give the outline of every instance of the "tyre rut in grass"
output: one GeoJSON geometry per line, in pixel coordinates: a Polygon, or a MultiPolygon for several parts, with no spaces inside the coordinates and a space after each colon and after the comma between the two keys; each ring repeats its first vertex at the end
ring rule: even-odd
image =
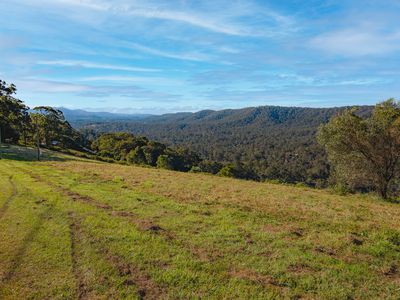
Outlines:
{"type": "Polygon", "coordinates": [[[71,257],[72,267],[73,274],[75,278],[76,284],[76,295],[77,299],[84,299],[87,293],[88,289],[86,285],[82,274],[79,270],[77,258],[77,245],[79,242],[81,233],[80,228],[77,224],[75,220],[75,215],[73,212],[69,212],[68,214],[71,245],[70,253],[71,257]]]}
{"type": "Polygon", "coordinates": [[[71,251],[74,273],[77,282],[76,293],[78,299],[84,299],[89,296],[90,288],[85,284],[85,280],[79,271],[79,266],[77,260],[77,252],[76,248],[83,238],[89,240],[92,249],[110,264],[120,277],[125,278],[124,283],[126,285],[134,285],[137,289],[137,296],[141,299],[159,299],[161,295],[165,294],[165,291],[155,284],[147,274],[134,265],[127,262],[124,258],[117,255],[106,247],[100,245],[95,238],[88,236],[88,233],[84,231],[83,227],[79,218],[74,212],[69,212],[68,217],[70,222],[71,238],[72,241],[71,246],[71,251]]]}
{"type": "Polygon", "coordinates": [[[15,274],[17,270],[20,266],[29,246],[35,239],[45,220],[48,216],[53,207],[50,204],[44,211],[39,214],[36,221],[33,226],[23,239],[21,246],[17,250],[15,255],[12,260],[10,268],[0,280],[0,284],[5,283],[12,279],[15,274]]]}
{"type": "Polygon", "coordinates": [[[0,220],[6,212],[12,200],[16,197],[18,193],[17,194],[17,189],[15,184],[13,180],[12,181],[12,176],[9,177],[9,182],[12,187],[12,194],[7,198],[5,202],[0,208],[0,220]]]}
{"type": "MultiPolygon", "coordinates": [[[[80,194],[60,185],[44,180],[40,175],[24,171],[37,181],[48,185],[58,192],[75,201],[90,205],[95,208],[105,211],[110,216],[115,217],[119,217],[128,221],[141,231],[163,236],[167,242],[174,242],[178,245],[187,249],[194,258],[204,263],[208,262],[210,263],[221,258],[221,255],[210,252],[210,249],[194,247],[185,241],[179,239],[174,234],[152,222],[151,220],[137,218],[135,213],[130,212],[113,210],[113,207],[107,204],[102,203],[91,197],[80,194]]],[[[131,270],[119,262],[122,260],[116,256],[111,254],[107,249],[102,249],[107,253],[107,258],[119,267],[116,268],[122,271],[121,275],[123,275],[125,270],[131,270]]],[[[271,287],[280,287],[280,284],[277,284],[273,281],[269,281],[267,285],[271,287]]],[[[237,276],[228,269],[227,274],[229,277],[237,279],[237,276]]],[[[257,279],[254,283],[259,283],[257,279]]]]}

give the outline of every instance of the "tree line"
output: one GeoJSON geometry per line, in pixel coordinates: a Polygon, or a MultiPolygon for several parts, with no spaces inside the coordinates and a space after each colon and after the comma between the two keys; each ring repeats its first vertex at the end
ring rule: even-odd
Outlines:
{"type": "Polygon", "coordinates": [[[15,97],[16,91],[16,86],[12,84],[8,84],[4,81],[0,80],[0,142],[19,143],[26,145],[31,145],[33,144],[46,146],[48,147],[56,145],[65,148],[74,148],[79,149],[83,143],[83,136],[66,121],[61,111],[48,106],[39,106],[32,109],[25,105],[23,101],[15,97]]]}
{"type": "Polygon", "coordinates": [[[203,159],[195,152],[183,147],[178,147],[172,148],[158,142],[149,140],[145,137],[139,136],[124,132],[117,132],[115,133],[104,133],[95,138],[91,144],[91,148],[95,153],[101,157],[125,162],[129,164],[144,165],[160,168],[184,172],[192,172],[196,173],[200,172],[207,173],[216,174],[221,176],[245,179],[257,179],[256,173],[240,164],[224,164],[203,159]]]}
{"type": "MultiPolygon", "coordinates": [[[[376,191],[384,199],[396,197],[400,191],[400,103],[392,98],[376,105],[372,110],[359,109],[355,108],[340,110],[324,124],[320,125],[313,135],[316,142],[308,147],[299,148],[295,151],[283,152],[284,160],[278,159],[280,166],[266,161],[256,153],[255,158],[261,163],[272,165],[272,174],[276,171],[276,178],[280,178],[286,173],[289,178],[298,171],[298,179],[305,174],[325,174],[327,185],[333,186],[341,192],[367,192],[376,191]],[[296,171],[296,165],[292,162],[300,162],[300,168],[296,171]],[[323,165],[322,169],[318,164],[323,165]]],[[[17,90],[15,86],[0,80],[0,142],[16,143],[62,149],[77,149],[87,157],[155,167],[185,172],[202,172],[243,179],[264,180],[254,163],[244,163],[239,158],[228,161],[205,159],[188,147],[169,147],[165,144],[127,132],[99,133],[92,128],[79,131],[73,128],[60,110],[47,106],[39,106],[31,109],[15,96],[17,90]]],[[[280,142],[291,141],[284,134],[280,142]]],[[[276,121],[283,117],[278,114],[274,114],[276,121]]],[[[298,181],[308,183],[307,176],[298,181]]],[[[285,149],[283,146],[277,149],[271,146],[274,151],[285,149]]],[[[254,147],[248,145],[249,151],[255,151],[254,147]]],[[[297,138],[302,139],[300,130],[297,138]]],[[[235,148],[235,142],[230,147],[235,148]]],[[[314,179],[321,179],[317,175],[314,179]]],[[[251,132],[247,134],[252,137],[251,132]]]]}

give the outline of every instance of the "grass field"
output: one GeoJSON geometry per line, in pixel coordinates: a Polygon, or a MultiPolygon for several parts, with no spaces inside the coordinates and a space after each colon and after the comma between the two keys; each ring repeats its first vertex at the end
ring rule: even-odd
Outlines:
{"type": "Polygon", "coordinates": [[[400,299],[400,204],[389,203],[367,195],[339,196],[326,191],[297,187],[237,180],[208,175],[184,173],[82,160],[46,151],[43,162],[30,161],[36,156],[33,150],[13,147],[3,150],[3,158],[0,162],[0,299],[159,299],[200,299],[400,299]]]}

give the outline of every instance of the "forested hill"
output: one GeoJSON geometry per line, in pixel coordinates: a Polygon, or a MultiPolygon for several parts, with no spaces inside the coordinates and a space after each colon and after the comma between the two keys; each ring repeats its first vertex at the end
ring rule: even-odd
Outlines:
{"type": "MultiPolygon", "coordinates": [[[[110,132],[125,131],[144,136],[169,145],[179,145],[187,147],[208,159],[223,162],[231,162],[244,164],[251,168],[263,179],[278,179],[285,182],[305,182],[312,185],[322,183],[327,179],[328,172],[327,161],[323,150],[316,142],[315,135],[317,128],[346,107],[332,108],[309,108],[287,107],[264,106],[240,109],[233,109],[218,111],[206,110],[195,113],[181,113],[152,116],[139,120],[132,121],[100,122],[86,125],[85,129],[101,132],[110,132]]],[[[363,106],[358,108],[361,115],[367,115],[373,107],[363,106]]]]}

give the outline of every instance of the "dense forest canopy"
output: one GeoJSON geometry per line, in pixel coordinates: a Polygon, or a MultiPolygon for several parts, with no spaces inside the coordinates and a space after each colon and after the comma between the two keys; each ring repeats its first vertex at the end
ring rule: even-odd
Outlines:
{"type": "MultiPolygon", "coordinates": [[[[238,168],[252,170],[251,178],[266,179],[274,179],[289,183],[302,182],[313,186],[318,185],[325,185],[329,176],[329,166],[324,149],[316,141],[316,134],[318,127],[346,108],[306,108],[266,106],[262,107],[217,111],[208,110],[195,113],[181,113],[147,117],[139,121],[94,123],[83,126],[82,130],[88,135],[94,135],[100,132],[117,132],[122,131],[145,136],[171,146],[181,146],[186,147],[200,154],[203,158],[225,164],[232,164],[238,168]]],[[[365,117],[372,111],[370,106],[359,107],[358,114],[365,117]]]]}

